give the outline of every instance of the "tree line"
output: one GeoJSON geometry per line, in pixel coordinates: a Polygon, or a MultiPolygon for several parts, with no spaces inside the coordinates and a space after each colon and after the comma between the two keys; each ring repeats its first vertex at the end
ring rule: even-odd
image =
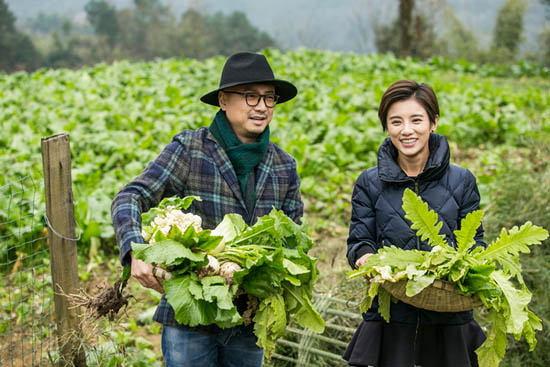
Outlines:
{"type": "MultiPolygon", "coordinates": [[[[252,25],[243,12],[236,11],[227,15],[220,12],[209,15],[191,7],[177,20],[169,8],[157,0],[134,0],[131,8],[117,9],[106,0],[90,0],[85,6],[87,20],[91,27],[91,35],[84,32],[74,32],[72,23],[65,18],[60,28],[52,31],[50,37],[35,36],[37,42],[33,43],[30,36],[19,31],[15,26],[15,16],[8,8],[4,0],[0,1],[0,70],[8,71],[25,70],[33,70],[39,67],[57,68],[62,67],[74,68],[99,62],[110,62],[121,59],[136,60],[151,60],[155,58],[186,57],[203,59],[216,55],[228,55],[242,50],[255,51],[270,47],[277,47],[275,41],[266,33],[259,30],[252,25]],[[40,49],[35,44],[46,44],[40,49]]],[[[52,22],[59,22],[60,17],[42,15],[35,26],[48,29],[52,22]]]]}
{"type": "MultiPolygon", "coordinates": [[[[376,48],[379,52],[392,52],[397,55],[403,57],[411,56],[423,59],[439,55],[454,59],[463,59],[480,63],[508,64],[518,61],[520,56],[520,46],[525,41],[524,28],[524,16],[527,9],[527,2],[523,0],[505,0],[502,6],[497,13],[489,47],[480,47],[478,40],[471,30],[466,28],[459,20],[452,9],[447,5],[445,0],[399,0],[398,13],[393,21],[383,24],[373,21],[373,31],[376,48]],[[443,24],[438,24],[438,19],[443,19],[443,24]]],[[[538,53],[527,53],[523,58],[543,65],[550,66],[550,22],[538,32],[537,37],[538,53]]],[[[546,8],[546,18],[550,21],[550,0],[539,0],[546,8]]]]}
{"type": "MultiPolygon", "coordinates": [[[[269,47],[280,48],[276,41],[268,34],[259,30],[251,24],[243,12],[236,11],[230,14],[217,13],[209,14],[202,9],[199,0],[178,18],[172,12],[170,7],[162,4],[160,0],[134,0],[131,7],[118,9],[105,0],[89,0],[85,7],[88,25],[80,26],[60,16],[41,14],[32,21],[30,35],[17,28],[15,17],[4,0],[0,0],[0,70],[10,72],[21,70],[33,70],[40,67],[57,68],[62,67],[75,68],[100,62],[110,62],[121,59],[136,60],[151,60],[155,58],[186,57],[202,59],[217,55],[226,55],[243,50],[256,51],[269,47]]],[[[475,35],[459,21],[452,9],[446,5],[446,0],[399,0],[397,14],[388,23],[380,23],[377,18],[367,19],[358,14],[355,20],[358,36],[364,42],[372,38],[378,52],[391,52],[401,57],[428,58],[434,56],[444,56],[451,59],[463,59],[479,63],[509,63],[517,61],[520,56],[520,47],[524,39],[523,19],[527,6],[525,0],[505,0],[496,17],[490,47],[480,47],[475,35]],[[436,19],[444,19],[444,26],[439,25],[436,19]]],[[[539,52],[523,55],[526,59],[550,66],[550,25],[546,24],[538,35],[539,52]]],[[[544,5],[550,21],[550,0],[538,0],[544,5]]]]}

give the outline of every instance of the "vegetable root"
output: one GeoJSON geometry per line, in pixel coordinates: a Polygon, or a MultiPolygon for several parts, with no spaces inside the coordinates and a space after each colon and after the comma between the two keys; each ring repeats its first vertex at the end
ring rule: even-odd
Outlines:
{"type": "Polygon", "coordinates": [[[234,283],[233,276],[233,274],[237,271],[242,270],[242,267],[238,264],[234,262],[229,261],[222,264],[219,271],[219,275],[223,277],[225,279],[226,283],[230,285],[234,283]]]}
{"type": "Polygon", "coordinates": [[[125,295],[121,293],[126,286],[127,280],[118,279],[113,286],[97,286],[101,293],[93,296],[81,289],[79,294],[64,294],[61,290],[60,294],[65,295],[72,307],[85,307],[85,318],[93,320],[96,320],[104,316],[113,321],[122,307],[126,308],[130,298],[135,298],[131,295],[125,295]]]}
{"type": "Polygon", "coordinates": [[[215,257],[211,255],[207,255],[209,261],[207,265],[198,268],[198,276],[200,280],[204,277],[209,276],[218,275],[220,271],[220,266],[218,261],[215,257]]]}

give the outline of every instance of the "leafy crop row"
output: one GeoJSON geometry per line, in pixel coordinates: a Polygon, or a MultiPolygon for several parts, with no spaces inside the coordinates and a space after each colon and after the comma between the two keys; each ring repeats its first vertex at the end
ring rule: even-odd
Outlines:
{"type": "MultiPolygon", "coordinates": [[[[520,146],[524,137],[550,132],[550,97],[547,92],[550,83],[537,75],[528,79],[498,78],[503,73],[486,73],[487,77],[477,76],[471,66],[431,60],[425,63],[410,59],[398,59],[390,55],[361,55],[305,50],[284,53],[267,49],[267,55],[278,77],[294,81],[300,92],[295,100],[276,107],[272,132],[273,140],[297,158],[307,214],[343,221],[354,179],[360,171],[376,163],[376,150],[384,136],[377,117],[377,107],[383,91],[395,80],[409,78],[428,83],[434,87],[440,100],[441,116],[439,132],[448,136],[451,143],[465,150],[482,146],[520,146]]],[[[111,65],[102,64],[78,70],[40,70],[34,73],[0,74],[0,165],[4,174],[0,178],[0,186],[5,185],[15,178],[41,173],[40,138],[60,132],[70,132],[73,158],[73,186],[78,224],[83,230],[83,241],[87,244],[92,236],[111,241],[113,237],[109,210],[111,200],[117,191],[144,168],[180,130],[209,125],[216,109],[199,102],[199,96],[217,86],[224,58],[216,57],[204,61],[173,59],[144,63],[117,62],[111,65]]],[[[0,208],[6,208],[9,195],[0,198],[0,208]]],[[[9,220],[0,211],[0,223],[9,220]]]]}

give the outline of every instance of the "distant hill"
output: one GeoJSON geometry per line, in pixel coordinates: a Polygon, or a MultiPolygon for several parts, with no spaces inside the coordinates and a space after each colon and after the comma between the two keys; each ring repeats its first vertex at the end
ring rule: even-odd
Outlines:
{"type": "MultiPolygon", "coordinates": [[[[357,19],[371,20],[375,19],[382,23],[394,19],[397,9],[397,0],[378,2],[370,0],[281,0],[275,1],[239,0],[226,1],[214,0],[161,0],[162,3],[170,6],[176,14],[182,14],[192,3],[209,13],[219,11],[229,13],[236,10],[243,11],[253,25],[273,36],[284,49],[293,49],[300,46],[341,51],[370,52],[374,51],[373,37],[362,43],[357,32],[357,19]]],[[[482,45],[490,43],[496,12],[505,0],[448,0],[449,4],[454,8],[457,16],[464,25],[472,29],[482,45]]],[[[58,13],[79,22],[86,21],[84,7],[88,0],[7,0],[7,4],[16,16],[19,22],[34,17],[40,13],[58,13]]],[[[543,7],[538,0],[531,0],[524,20],[526,41],[523,48],[534,48],[537,33],[548,20],[543,7]]],[[[132,6],[133,0],[114,0],[109,1],[120,8],[132,6]]]]}

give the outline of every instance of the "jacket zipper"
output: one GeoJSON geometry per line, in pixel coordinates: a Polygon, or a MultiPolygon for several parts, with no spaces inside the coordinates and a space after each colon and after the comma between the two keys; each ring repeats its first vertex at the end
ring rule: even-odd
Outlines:
{"type": "MultiPolygon", "coordinates": [[[[414,354],[416,357],[416,352],[417,340],[419,328],[420,320],[419,313],[417,310],[416,317],[416,322],[415,333],[413,349],[414,350],[414,354]]],[[[418,195],[419,194],[419,190],[418,179],[414,180],[415,185],[414,189],[416,194],[418,195]]],[[[416,244],[417,250],[420,250],[420,245],[419,238],[420,237],[416,236],[416,244]]],[[[415,364],[416,366],[416,362],[415,360],[415,364]]]]}
{"type": "MultiPolygon", "coordinates": [[[[415,186],[414,188],[417,195],[419,194],[419,190],[418,179],[415,179],[414,184],[415,182],[415,186]]],[[[420,247],[419,238],[420,237],[416,236],[416,244],[417,250],[420,250],[420,247]]]]}

